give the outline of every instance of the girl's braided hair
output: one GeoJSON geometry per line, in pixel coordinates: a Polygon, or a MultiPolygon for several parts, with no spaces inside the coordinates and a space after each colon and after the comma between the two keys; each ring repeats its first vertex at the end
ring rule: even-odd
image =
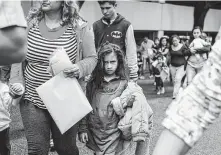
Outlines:
{"type": "Polygon", "coordinates": [[[98,50],[98,62],[96,67],[92,74],[92,79],[95,83],[95,84],[99,89],[104,79],[105,72],[104,67],[104,60],[105,56],[113,52],[117,55],[118,65],[116,71],[116,75],[120,77],[121,79],[125,79],[128,80],[128,77],[125,69],[126,69],[125,57],[123,52],[118,45],[107,42],[106,41],[98,50]]]}

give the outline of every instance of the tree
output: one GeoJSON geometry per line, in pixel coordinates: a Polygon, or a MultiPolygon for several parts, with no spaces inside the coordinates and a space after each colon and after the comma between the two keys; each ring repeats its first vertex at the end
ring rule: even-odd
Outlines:
{"type": "Polygon", "coordinates": [[[83,0],[78,0],[77,2],[79,6],[79,8],[80,10],[83,5],[85,1],[83,0]]]}

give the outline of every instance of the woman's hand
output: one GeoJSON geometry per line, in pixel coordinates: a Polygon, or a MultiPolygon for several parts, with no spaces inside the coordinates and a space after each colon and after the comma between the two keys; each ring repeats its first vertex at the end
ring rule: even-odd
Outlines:
{"type": "Polygon", "coordinates": [[[85,143],[88,141],[88,134],[85,132],[83,132],[79,134],[79,138],[80,142],[85,143]]]}
{"type": "Polygon", "coordinates": [[[71,68],[68,68],[63,71],[63,72],[65,76],[65,77],[74,78],[78,78],[80,74],[80,70],[78,65],[77,64],[73,64],[71,68]]]}

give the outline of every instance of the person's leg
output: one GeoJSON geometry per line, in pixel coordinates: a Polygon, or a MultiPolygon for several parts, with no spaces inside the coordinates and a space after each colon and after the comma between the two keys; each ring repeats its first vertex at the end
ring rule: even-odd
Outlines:
{"type": "Polygon", "coordinates": [[[35,106],[30,102],[28,101],[24,101],[24,102],[20,104],[20,108],[22,119],[24,125],[25,133],[27,139],[28,145],[28,154],[31,155],[48,155],[49,149],[50,136],[51,118],[47,110],[41,109],[35,106]]]}
{"type": "Polygon", "coordinates": [[[164,84],[162,78],[160,78],[160,93],[162,94],[166,93],[165,92],[164,84]]]}
{"type": "Polygon", "coordinates": [[[160,95],[160,88],[161,90],[160,85],[160,79],[159,75],[156,75],[155,80],[156,80],[156,84],[157,94],[160,95]]]}
{"type": "Polygon", "coordinates": [[[173,97],[172,97],[174,100],[175,96],[175,92],[174,94],[175,90],[175,77],[177,69],[177,68],[171,65],[170,66],[170,73],[172,80],[174,89],[173,90],[173,97]]]}
{"type": "Polygon", "coordinates": [[[10,147],[9,132],[9,128],[6,129],[2,131],[0,131],[0,155],[10,155],[11,145],[10,147]]]}
{"type": "Polygon", "coordinates": [[[147,58],[148,65],[150,77],[150,79],[153,75],[153,71],[152,64],[151,65],[150,61],[151,63],[150,58],[147,58]]]}
{"type": "Polygon", "coordinates": [[[184,75],[185,75],[184,66],[179,66],[181,67],[177,67],[177,70],[175,75],[174,86],[173,97],[176,97],[178,93],[181,86],[181,81],[184,75]]]}
{"type": "Polygon", "coordinates": [[[186,68],[187,81],[187,85],[189,85],[192,81],[196,74],[196,72],[195,68],[194,68],[188,64],[186,68]]]}
{"type": "Polygon", "coordinates": [[[72,127],[62,135],[60,131],[54,121],[52,121],[52,137],[54,141],[54,145],[55,149],[59,155],[79,155],[79,151],[77,146],[76,143],[77,128],[77,124],[72,127]]]}

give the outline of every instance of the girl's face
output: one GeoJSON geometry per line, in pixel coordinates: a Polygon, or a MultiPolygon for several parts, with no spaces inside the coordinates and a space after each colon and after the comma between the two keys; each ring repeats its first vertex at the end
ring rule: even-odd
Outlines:
{"type": "Polygon", "coordinates": [[[114,75],[115,75],[115,73],[117,69],[118,65],[118,61],[117,56],[115,52],[112,52],[108,54],[104,57],[104,70],[105,74],[109,76],[114,75]]]}
{"type": "Polygon", "coordinates": [[[161,43],[164,47],[165,46],[167,45],[167,41],[165,37],[164,39],[162,39],[161,43]]]}
{"type": "Polygon", "coordinates": [[[162,57],[158,57],[158,62],[160,63],[164,62],[163,61],[162,57]]]}
{"type": "Polygon", "coordinates": [[[172,40],[173,47],[174,45],[175,47],[178,46],[178,45],[180,41],[178,38],[174,37],[172,40]]]}
{"type": "Polygon", "coordinates": [[[195,29],[194,28],[193,33],[194,38],[199,38],[200,37],[202,33],[201,33],[200,29],[195,29]]]}
{"type": "Polygon", "coordinates": [[[155,41],[155,45],[159,45],[160,42],[159,39],[156,39],[155,41]]]}
{"type": "Polygon", "coordinates": [[[46,12],[55,11],[59,11],[61,9],[62,5],[63,2],[58,0],[43,0],[41,4],[42,11],[46,12]]]}

